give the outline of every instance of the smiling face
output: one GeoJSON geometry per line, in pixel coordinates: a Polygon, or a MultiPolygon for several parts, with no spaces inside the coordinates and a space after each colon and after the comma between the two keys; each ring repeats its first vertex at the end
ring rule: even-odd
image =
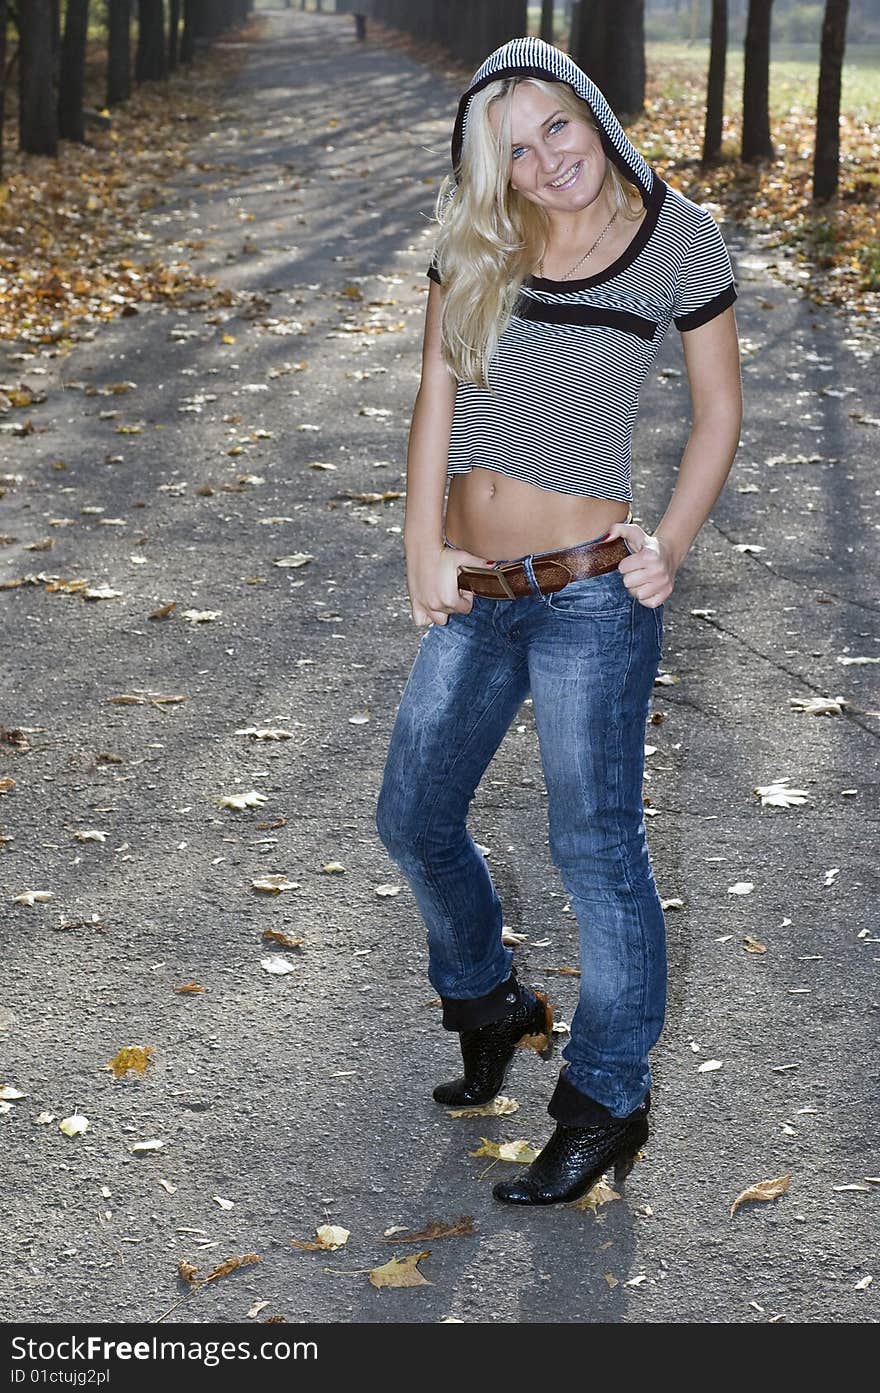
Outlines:
{"type": "MultiPolygon", "coordinates": [[[[524,81],[515,87],[511,100],[511,152],[510,185],[528,200],[541,206],[551,215],[575,214],[596,202],[602,192],[607,170],[607,162],[597,130],[584,119],[573,115],[559,104],[559,99],[524,81]]],[[[498,103],[489,109],[489,122],[497,133],[501,120],[498,103]]]]}

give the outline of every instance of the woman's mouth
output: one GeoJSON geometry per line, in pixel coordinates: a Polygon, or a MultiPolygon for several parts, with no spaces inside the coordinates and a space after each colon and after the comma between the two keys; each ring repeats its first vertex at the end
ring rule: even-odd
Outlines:
{"type": "Polygon", "coordinates": [[[579,175],[581,168],[581,162],[579,161],[568,169],[561,177],[547,186],[555,190],[564,190],[571,186],[576,180],[579,175]]]}

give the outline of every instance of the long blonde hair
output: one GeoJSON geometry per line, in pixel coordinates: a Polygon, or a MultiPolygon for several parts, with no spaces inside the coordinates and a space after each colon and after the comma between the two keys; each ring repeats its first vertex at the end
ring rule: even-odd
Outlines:
{"type": "MultiPolygon", "coordinates": [[[[488,368],[525,280],[546,250],[550,223],[545,211],[510,186],[512,97],[517,86],[526,81],[558,102],[560,108],[598,129],[589,107],[568,84],[529,77],[508,77],[491,82],[472,97],[468,110],[458,181],[450,174],[443,179],[437,197],[434,216],[439,228],[433,252],[444,289],[441,323],[443,356],[458,379],[488,388],[488,368]],[[501,102],[497,132],[489,125],[489,109],[501,102]]],[[[604,188],[625,217],[636,219],[644,211],[641,195],[608,158],[604,188]]]]}

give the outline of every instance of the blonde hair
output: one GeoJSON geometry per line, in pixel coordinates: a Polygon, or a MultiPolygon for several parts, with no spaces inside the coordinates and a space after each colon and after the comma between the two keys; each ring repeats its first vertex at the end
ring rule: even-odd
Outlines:
{"type": "MultiPolygon", "coordinates": [[[[590,109],[568,84],[535,78],[515,77],[495,80],[470,98],[458,180],[451,174],[443,179],[437,197],[434,216],[439,228],[433,251],[444,288],[441,322],[443,355],[458,379],[488,388],[488,367],[525,280],[546,250],[550,222],[544,209],[522,196],[510,183],[512,98],[517,86],[526,81],[558,102],[559,108],[599,130],[590,109]],[[500,102],[500,119],[495,132],[489,121],[489,109],[500,102]]],[[[625,217],[636,219],[644,211],[641,195],[608,158],[604,187],[625,217]]]]}

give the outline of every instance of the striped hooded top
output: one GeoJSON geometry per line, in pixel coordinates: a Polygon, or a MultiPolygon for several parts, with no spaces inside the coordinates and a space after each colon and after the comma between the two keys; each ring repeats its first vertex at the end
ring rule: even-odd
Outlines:
{"type": "MultiPolygon", "coordinates": [[[[489,389],[461,380],[457,386],[448,458],[448,476],[480,466],[559,492],[631,501],[631,440],[641,388],[671,322],[683,333],[698,328],[729,307],[737,298],[730,258],[711,214],[662,181],[631,142],[597,86],[566,54],[536,37],[508,41],[483,62],[460,100],[452,138],[452,166],[458,174],[471,97],[491,81],[513,75],[567,82],[591,109],[606,155],[639,190],[647,211],[632,241],[612,264],[594,276],[557,282],[533,276],[526,280],[488,369],[489,389]]],[[[427,274],[441,284],[441,273],[434,259],[427,274]]]]}

